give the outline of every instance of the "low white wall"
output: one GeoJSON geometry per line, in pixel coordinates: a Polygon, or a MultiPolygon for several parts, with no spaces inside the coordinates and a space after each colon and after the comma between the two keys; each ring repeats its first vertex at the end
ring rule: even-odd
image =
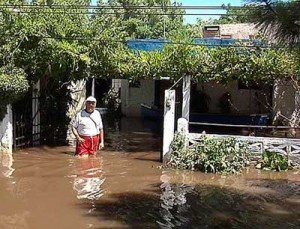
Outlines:
{"type": "Polygon", "coordinates": [[[141,80],[140,82],[140,86],[138,87],[129,87],[129,83],[128,80],[122,80],[121,85],[121,109],[123,114],[128,117],[141,117],[140,108],[141,103],[144,103],[150,106],[154,104],[155,82],[154,80],[141,80]]]}
{"type": "Polygon", "coordinates": [[[0,123],[0,152],[5,152],[12,153],[13,137],[12,115],[12,112],[11,105],[8,105],[7,108],[7,113],[4,118],[0,123]]]}

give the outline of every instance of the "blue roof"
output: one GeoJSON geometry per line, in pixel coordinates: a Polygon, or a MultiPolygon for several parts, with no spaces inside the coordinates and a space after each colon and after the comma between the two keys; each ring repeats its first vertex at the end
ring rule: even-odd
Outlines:
{"type": "MultiPolygon", "coordinates": [[[[170,44],[171,42],[167,40],[161,39],[134,39],[136,40],[131,40],[127,41],[127,44],[129,48],[133,50],[148,51],[158,51],[163,49],[165,45],[170,44]]],[[[239,42],[249,42],[251,41],[253,45],[257,45],[261,44],[261,41],[257,40],[253,40],[243,39],[244,40],[238,39],[228,39],[208,38],[196,38],[198,39],[194,39],[194,44],[199,44],[207,46],[228,46],[233,45],[239,42]]]]}
{"type": "Polygon", "coordinates": [[[167,41],[163,39],[137,39],[135,40],[131,40],[127,41],[127,44],[129,48],[133,50],[148,51],[155,51],[162,50],[164,46],[165,46],[167,41]]]}

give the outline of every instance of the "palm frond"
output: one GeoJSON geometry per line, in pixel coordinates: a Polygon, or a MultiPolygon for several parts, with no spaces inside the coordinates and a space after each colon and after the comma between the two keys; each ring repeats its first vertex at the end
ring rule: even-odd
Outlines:
{"type": "Polygon", "coordinates": [[[287,2],[267,0],[255,0],[251,2],[257,6],[251,13],[250,17],[251,21],[255,23],[261,32],[277,42],[281,44],[296,45],[294,44],[300,43],[300,1],[293,1],[287,2]]]}

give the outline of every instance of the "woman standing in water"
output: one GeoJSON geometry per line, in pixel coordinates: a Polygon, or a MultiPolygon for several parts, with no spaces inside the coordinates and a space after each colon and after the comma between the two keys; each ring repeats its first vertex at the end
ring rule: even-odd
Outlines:
{"type": "Polygon", "coordinates": [[[85,104],[85,109],[78,113],[75,118],[71,121],[72,131],[76,138],[77,142],[75,155],[82,156],[95,155],[97,150],[104,147],[104,135],[102,119],[99,111],[95,110],[96,106],[96,100],[92,95],[86,99],[85,104]],[[98,146],[100,141],[100,147],[98,146]]]}

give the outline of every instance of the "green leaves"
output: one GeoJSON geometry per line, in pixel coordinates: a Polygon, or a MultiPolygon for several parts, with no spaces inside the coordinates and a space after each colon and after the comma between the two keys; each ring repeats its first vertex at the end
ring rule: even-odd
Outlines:
{"type": "MultiPolygon", "coordinates": [[[[171,15],[150,15],[164,12],[165,9],[157,7],[155,11],[146,7],[142,9],[134,9],[128,5],[162,6],[162,0],[125,1],[129,4],[119,0],[114,0],[106,3],[100,0],[99,5],[108,4],[112,6],[117,6],[122,9],[95,9],[95,15],[86,15],[91,10],[86,8],[75,9],[78,14],[67,14],[67,9],[58,11],[39,2],[33,2],[34,5],[43,4],[40,10],[27,8],[32,13],[16,14],[4,8],[0,18],[0,66],[12,65],[24,70],[29,81],[35,81],[45,76],[60,82],[66,82],[90,76],[99,77],[124,78],[134,81],[152,78],[169,77],[174,81],[185,75],[190,75],[193,80],[200,82],[214,81],[225,84],[233,80],[240,80],[246,83],[256,81],[272,81],[276,78],[288,78],[299,79],[300,71],[299,52],[282,49],[247,48],[248,42],[241,42],[239,47],[206,47],[193,45],[191,28],[183,25],[182,16],[174,15],[181,10],[174,8],[167,10],[171,15]],[[160,38],[164,36],[163,21],[166,26],[166,40],[173,44],[166,44],[162,51],[142,52],[133,52],[126,47],[126,40],[133,38],[160,38]],[[48,13],[41,13],[42,9],[46,9],[48,13]]],[[[79,5],[77,4],[88,5],[91,1],[83,0],[78,1],[72,0],[55,0],[50,4],[79,5]]],[[[3,4],[20,2],[16,1],[0,1],[3,4]]],[[[172,3],[165,1],[167,5],[172,3]]]]}
{"type": "Polygon", "coordinates": [[[6,105],[10,104],[14,102],[28,90],[29,86],[26,76],[23,69],[20,69],[13,66],[6,66],[0,68],[0,99],[1,97],[0,105],[1,109],[0,110],[0,120],[2,120],[3,116],[6,112],[6,105]]]}
{"type": "Polygon", "coordinates": [[[28,82],[26,78],[26,74],[24,73],[23,69],[19,69],[15,67],[11,66],[0,67],[0,96],[2,101],[5,101],[6,105],[12,102],[18,98],[21,95],[27,91],[29,87],[28,82]]]}
{"type": "MultiPolygon", "coordinates": [[[[143,52],[143,51],[131,53],[130,50],[120,53],[124,57],[117,59],[110,59],[114,62],[122,61],[118,65],[114,64],[125,78],[132,79],[158,78],[168,76],[174,81],[184,75],[191,75],[194,81],[203,82],[214,81],[220,83],[225,84],[233,80],[239,80],[247,84],[254,82],[273,82],[274,79],[283,78],[289,78],[293,76],[299,75],[299,66],[293,53],[287,50],[276,50],[257,47],[250,49],[245,46],[237,47],[218,47],[212,48],[180,44],[169,44],[161,51],[143,52]]],[[[174,40],[175,43],[179,41],[174,40]]]]}
{"type": "Polygon", "coordinates": [[[300,1],[286,1],[268,0],[270,1],[262,0],[258,1],[256,0],[252,0],[257,7],[250,11],[249,11],[248,15],[250,20],[255,23],[262,32],[273,40],[275,40],[282,44],[289,45],[295,45],[300,42],[300,23],[299,25],[300,17],[300,1]]]}
{"type": "Polygon", "coordinates": [[[261,159],[256,166],[256,168],[262,169],[265,170],[274,170],[279,171],[288,170],[291,166],[291,164],[287,157],[278,153],[274,152],[266,151],[262,154],[262,158],[261,159]]]}
{"type": "Polygon", "coordinates": [[[237,141],[233,138],[216,139],[205,137],[201,138],[199,142],[187,148],[184,147],[184,138],[181,134],[176,134],[171,146],[171,155],[170,164],[176,167],[187,169],[195,170],[199,170],[205,172],[211,172],[215,173],[219,172],[226,173],[238,173],[249,163],[247,145],[237,141]]]}

